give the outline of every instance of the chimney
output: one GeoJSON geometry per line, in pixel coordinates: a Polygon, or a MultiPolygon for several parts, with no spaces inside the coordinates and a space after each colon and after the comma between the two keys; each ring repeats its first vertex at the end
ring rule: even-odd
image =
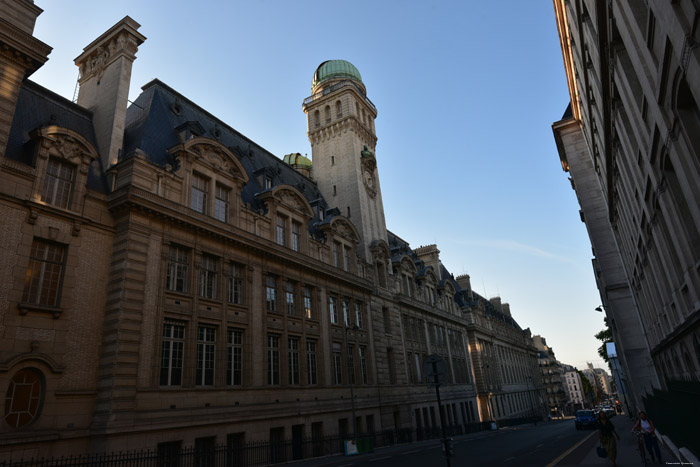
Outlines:
{"type": "Polygon", "coordinates": [[[0,57],[0,157],[4,157],[20,89],[23,81],[46,62],[52,48],[35,38],[33,34],[36,18],[44,11],[29,0],[0,0],[0,57]]]}
{"type": "Polygon", "coordinates": [[[511,317],[512,317],[510,310],[510,308],[509,303],[503,303],[502,306],[502,311],[506,316],[511,317]]]}
{"type": "Polygon", "coordinates": [[[471,290],[470,276],[467,274],[463,274],[456,277],[456,281],[461,288],[467,290],[469,295],[471,295],[472,289],[471,290]]]}
{"type": "Polygon", "coordinates": [[[127,16],[86,47],[81,55],[74,60],[80,71],[78,104],[93,112],[93,124],[103,165],[106,170],[116,163],[122,146],[132,66],[139,46],[147,39],[137,31],[141,25],[127,16]]]}
{"type": "Polygon", "coordinates": [[[501,299],[501,298],[497,296],[495,297],[489,299],[489,300],[496,310],[502,312],[501,299]]]}

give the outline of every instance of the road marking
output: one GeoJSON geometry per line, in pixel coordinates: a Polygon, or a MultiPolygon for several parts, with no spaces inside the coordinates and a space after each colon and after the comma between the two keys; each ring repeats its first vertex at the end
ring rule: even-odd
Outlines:
{"type": "Polygon", "coordinates": [[[542,445],[544,444],[540,444],[535,447],[537,448],[544,446],[542,445]]]}
{"type": "Polygon", "coordinates": [[[406,452],[400,454],[402,455],[406,455],[415,453],[420,452],[422,451],[419,449],[417,450],[410,451],[406,452]]]}
{"type": "Polygon", "coordinates": [[[382,457],[369,460],[367,461],[370,462],[376,462],[376,461],[388,459],[392,457],[393,456],[386,456],[382,457]]]}
{"type": "Polygon", "coordinates": [[[509,462],[512,460],[515,460],[515,457],[508,457],[510,458],[506,458],[504,461],[504,463],[509,462]]]}
{"type": "Polygon", "coordinates": [[[570,448],[554,460],[545,467],[552,467],[556,465],[564,458],[573,451],[585,442],[595,434],[597,434],[597,431],[595,431],[590,433],[590,434],[570,448]]]}

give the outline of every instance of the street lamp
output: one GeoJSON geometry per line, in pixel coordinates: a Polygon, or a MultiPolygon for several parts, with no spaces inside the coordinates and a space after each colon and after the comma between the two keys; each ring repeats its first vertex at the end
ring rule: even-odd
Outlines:
{"type": "MultiPolygon", "coordinates": [[[[352,413],[353,433],[353,440],[356,446],[357,442],[357,423],[355,406],[354,393],[353,383],[354,379],[354,355],[352,359],[353,365],[350,365],[351,359],[347,359],[348,372],[348,376],[351,396],[351,409],[352,413]]],[[[345,329],[346,339],[346,353],[348,349],[347,345],[348,331],[352,330],[356,332],[360,329],[357,325],[349,326],[346,325],[345,329]]]]}
{"type": "Polygon", "coordinates": [[[598,306],[595,309],[595,311],[600,312],[604,311],[603,310],[602,305],[598,306]]]}

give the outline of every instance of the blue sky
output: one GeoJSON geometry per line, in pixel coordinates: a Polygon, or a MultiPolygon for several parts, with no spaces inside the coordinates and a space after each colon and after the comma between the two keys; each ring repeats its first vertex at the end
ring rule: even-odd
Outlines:
{"type": "Polygon", "coordinates": [[[593,310],[600,302],[591,267],[591,248],[574,193],[560,165],[550,125],[562,116],[569,99],[551,2],[382,1],[322,2],[276,0],[232,1],[139,1],[35,0],[45,10],[38,20],[34,35],[54,48],[48,63],[30,78],[69,99],[73,97],[78,71],[72,61],[93,40],[127,14],[142,25],[140,32],[148,38],[140,49],[133,69],[130,99],[134,100],[144,84],[156,77],[280,157],[293,151],[311,155],[301,103],[309,95],[313,72],[324,59],[346,59],[359,68],[369,96],[378,108],[376,153],[388,228],[414,246],[437,243],[443,263],[455,274],[470,273],[474,290],[487,297],[501,295],[521,326],[545,337],[560,361],[583,368],[588,360],[602,367],[593,335],[603,327],[602,315],[593,310]]]}

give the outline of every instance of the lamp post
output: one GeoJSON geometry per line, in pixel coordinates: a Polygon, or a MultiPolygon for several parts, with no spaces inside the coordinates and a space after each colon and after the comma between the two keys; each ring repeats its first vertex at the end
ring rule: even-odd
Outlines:
{"type": "MultiPolygon", "coordinates": [[[[352,425],[353,423],[353,440],[356,446],[357,442],[357,422],[355,405],[353,381],[354,381],[354,355],[352,359],[353,365],[350,364],[351,360],[347,358],[348,375],[351,397],[352,425]]],[[[348,331],[352,330],[356,332],[360,329],[356,324],[352,326],[345,326],[346,342],[346,353],[348,349],[347,345],[348,335],[348,331]]]]}

